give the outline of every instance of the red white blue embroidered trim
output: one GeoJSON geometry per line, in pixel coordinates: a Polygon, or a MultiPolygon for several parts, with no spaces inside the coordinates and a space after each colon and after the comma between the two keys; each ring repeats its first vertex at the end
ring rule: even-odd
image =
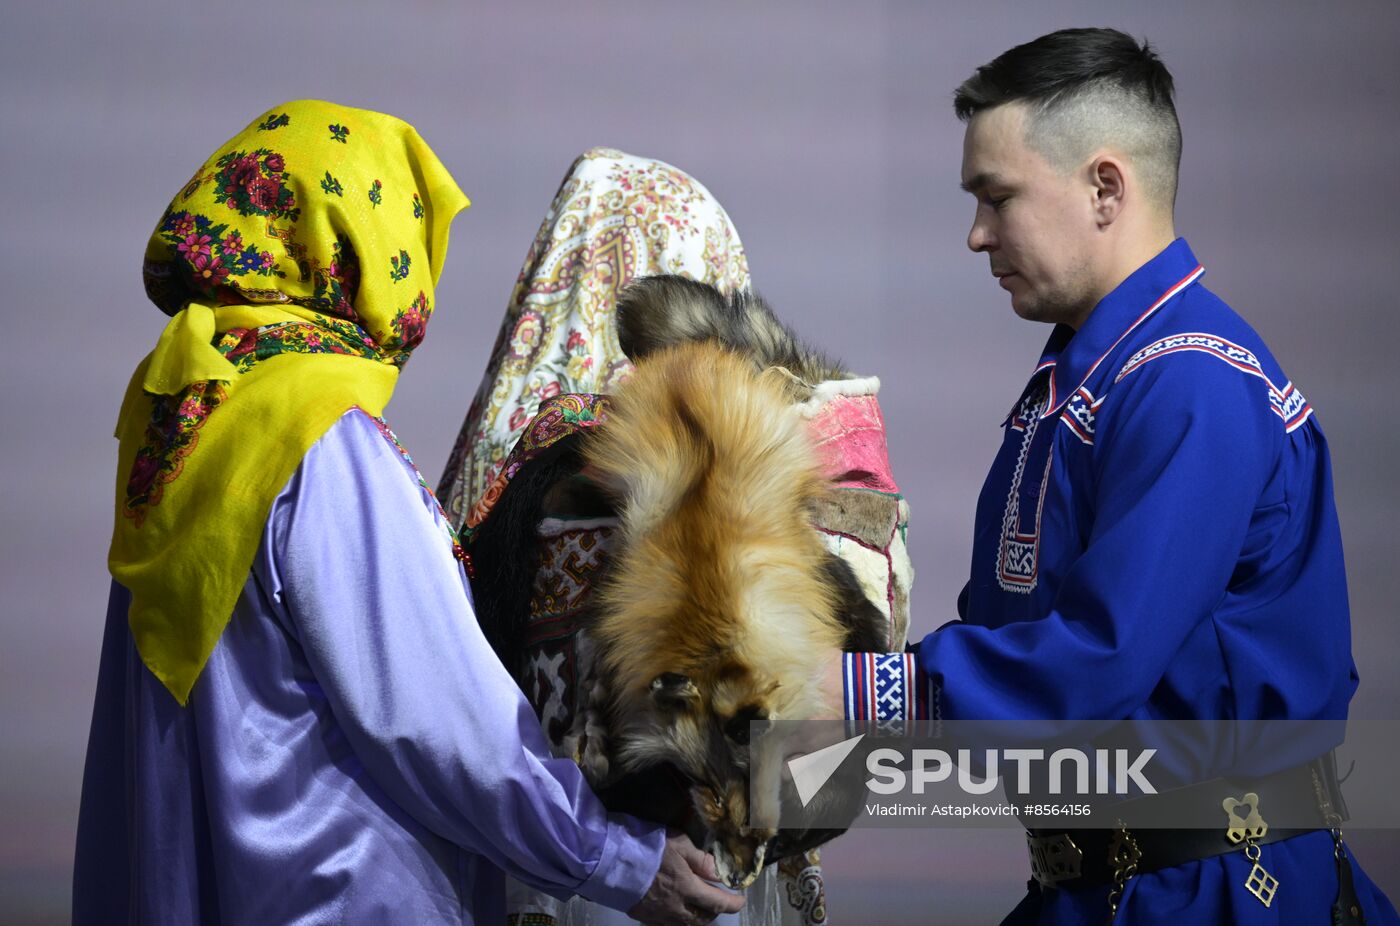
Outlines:
{"type": "Polygon", "coordinates": [[[1094,442],[1095,419],[1098,409],[1103,402],[1103,398],[1095,399],[1085,387],[1080,387],[1069,399],[1060,418],[1061,422],[1084,444],[1092,446],[1094,442]]]}
{"type": "Polygon", "coordinates": [[[845,653],[843,657],[843,672],[847,729],[861,728],[887,735],[901,735],[916,721],[940,720],[939,701],[940,687],[919,668],[914,653],[845,653]]]}
{"type": "MultiPolygon", "coordinates": [[[[1170,300],[1199,278],[1204,272],[1204,265],[1198,265],[1195,269],[1170,288],[1133,322],[1108,349],[1091,366],[1083,378],[1068,395],[1072,396],[1087,383],[1103,360],[1111,354],[1127,336],[1170,300]]],[[[1055,382],[1052,374],[1050,398],[1044,413],[1045,417],[1058,413],[1067,399],[1058,398],[1055,382]]]]}
{"type": "Polygon", "coordinates": [[[1118,382],[1147,363],[1158,358],[1183,351],[1201,352],[1220,360],[1241,371],[1264,380],[1269,389],[1270,408],[1283,422],[1286,431],[1290,433],[1305,422],[1312,414],[1313,408],[1291,382],[1280,388],[1274,385],[1262,370],[1262,365],[1256,356],[1244,347],[1214,335],[1196,332],[1168,336],[1144,347],[1132,356],[1118,373],[1114,381],[1118,382]]]}
{"type": "Polygon", "coordinates": [[[1054,455],[1053,446],[1046,447],[1043,469],[1038,472],[1031,472],[1040,461],[1031,459],[1037,430],[1042,420],[1039,410],[1048,397],[1044,386],[1034,390],[1025,397],[1013,420],[1024,422],[1021,444],[1012,476],[1005,508],[997,561],[997,583],[1004,591],[1028,594],[1036,587],[1038,572],[1038,550],[1044,501],[1049,489],[1049,479],[1054,455]],[[1023,492],[1023,484],[1027,478],[1040,481],[1032,484],[1034,492],[1023,492]],[[1022,502],[1029,496],[1035,510],[1023,510],[1022,502]]]}

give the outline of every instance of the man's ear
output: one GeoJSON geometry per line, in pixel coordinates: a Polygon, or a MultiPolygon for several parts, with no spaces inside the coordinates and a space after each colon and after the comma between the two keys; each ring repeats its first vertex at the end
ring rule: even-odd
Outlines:
{"type": "Polygon", "coordinates": [[[1101,154],[1091,162],[1088,169],[1090,182],[1094,195],[1094,210],[1100,228],[1105,228],[1113,223],[1122,213],[1126,199],[1128,175],[1124,162],[1117,156],[1110,154],[1101,154]]]}

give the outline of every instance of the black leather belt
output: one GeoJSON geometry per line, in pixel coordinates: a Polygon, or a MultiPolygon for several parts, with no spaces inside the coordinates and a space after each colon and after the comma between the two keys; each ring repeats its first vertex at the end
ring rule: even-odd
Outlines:
{"type": "MultiPolygon", "coordinates": [[[[1119,860],[1136,848],[1137,859],[1134,873],[1141,874],[1242,850],[1245,846],[1227,841],[1223,827],[1218,830],[1168,830],[1158,829],[1125,831],[1093,829],[1057,832],[1028,832],[1028,847],[1031,855],[1032,877],[1043,886],[1070,889],[1114,883],[1119,860]]],[[[1265,845],[1295,836],[1318,831],[1321,827],[1310,829],[1270,828],[1264,837],[1254,841],[1255,845],[1265,845]]]]}
{"type": "Polygon", "coordinates": [[[1348,817],[1336,778],[1334,754],[1330,753],[1316,760],[1261,778],[1244,780],[1219,778],[1167,792],[1126,801],[1114,807],[1125,825],[1114,829],[1029,829],[1027,835],[1033,878],[1044,887],[1075,888],[1110,884],[1131,860],[1133,873],[1145,873],[1245,849],[1246,844],[1264,845],[1322,829],[1338,827],[1348,817]],[[1297,807],[1315,811],[1316,826],[1298,828],[1239,826],[1249,820],[1228,817],[1221,807],[1223,799],[1250,793],[1257,796],[1255,809],[1292,808],[1292,820],[1298,819],[1297,807]],[[1212,808],[1222,822],[1216,829],[1190,829],[1132,828],[1132,821],[1150,811],[1151,818],[1199,819],[1212,808]]]}

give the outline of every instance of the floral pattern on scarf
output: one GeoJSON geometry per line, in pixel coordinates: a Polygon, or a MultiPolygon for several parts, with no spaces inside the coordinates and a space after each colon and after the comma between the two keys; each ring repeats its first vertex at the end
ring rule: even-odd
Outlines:
{"type": "Polygon", "coordinates": [[[148,509],[160,503],[165,485],[175,480],[181,473],[185,460],[196,448],[200,430],[207,421],[209,416],[227,397],[227,390],[218,382],[193,383],[181,396],[155,396],[144,443],[136,454],[127,484],[125,501],[121,508],[121,515],[131,520],[138,529],[144,522],[148,509]]]}
{"type": "MultiPolygon", "coordinates": [[[[328,216],[325,206],[309,195],[304,177],[315,177],[327,157],[320,129],[294,122],[289,112],[267,114],[207,162],[168,206],[151,238],[143,268],[148,294],[165,313],[175,315],[192,299],[217,304],[283,304],[304,307],[307,321],[228,330],[214,343],[241,375],[261,360],[288,353],[338,353],[402,366],[424,335],[432,311],[429,280],[420,278],[416,296],[369,293],[374,309],[357,306],[362,287],[359,248],[383,251],[391,285],[411,280],[414,254],[424,255],[422,200],[410,173],[398,179],[398,206],[393,215],[373,213],[375,225],[346,229],[328,216]],[[278,130],[279,147],[249,147],[247,140],[252,133],[278,130]]],[[[197,432],[227,392],[195,382],[180,395],[156,401],[150,426],[127,484],[123,514],[140,526],[147,508],[161,503],[162,487],[180,475],[184,461],[197,447],[197,432]]],[[[345,109],[347,118],[329,126],[335,169],[364,191],[376,210],[393,191],[379,176],[374,157],[337,150],[349,140],[351,118],[379,116],[345,109]],[[359,176],[373,168],[376,176],[359,176]]],[[[342,196],[344,186],[326,170],[321,191],[342,196]]]]}
{"type": "Polygon", "coordinates": [[[542,402],[537,413],[528,423],[507,460],[467,517],[462,529],[468,534],[485,521],[510,481],[522,467],[560,439],[606,421],[610,403],[606,396],[596,395],[566,394],[550,397],[542,402]]]}
{"type": "Polygon", "coordinates": [[[610,393],[626,378],[632,367],[618,344],[615,297],[634,277],[660,273],[679,274],[731,292],[749,287],[748,265],[739,236],[726,213],[701,183],[670,164],[597,147],[582,154],[571,166],[527,254],[486,371],[449,460],[438,493],[454,522],[462,526],[498,477],[513,446],[543,402],[557,395],[610,393]]]}
{"type": "Polygon", "coordinates": [[[215,150],[169,203],[148,240],[143,268],[148,295],[171,319],[128,383],[117,426],[119,442],[114,524],[108,564],[114,579],[131,592],[128,622],[140,658],[180,704],[185,704],[241,593],[272,503],[311,446],[352,406],[381,415],[409,353],[423,337],[453,218],[469,201],[411,125],[387,115],[306,99],[271,109],[215,150]],[[334,176],[341,195],[329,195],[319,186],[322,176],[334,176]],[[392,256],[406,269],[389,280],[392,256]]]}

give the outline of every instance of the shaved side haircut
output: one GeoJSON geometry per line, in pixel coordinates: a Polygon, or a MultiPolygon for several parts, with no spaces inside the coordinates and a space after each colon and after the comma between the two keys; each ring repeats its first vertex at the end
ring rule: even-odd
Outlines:
{"type": "Polygon", "coordinates": [[[1173,211],[1181,149],[1181,132],[1173,101],[1174,83],[1168,70],[1151,46],[1113,29],[1064,29],[1015,47],[981,67],[955,90],[954,107],[959,120],[968,121],[979,112],[1017,101],[1027,106],[1026,142],[1060,171],[1081,167],[1095,151],[1108,146],[1122,153],[1136,168],[1149,199],[1169,216],[1173,211]]]}

